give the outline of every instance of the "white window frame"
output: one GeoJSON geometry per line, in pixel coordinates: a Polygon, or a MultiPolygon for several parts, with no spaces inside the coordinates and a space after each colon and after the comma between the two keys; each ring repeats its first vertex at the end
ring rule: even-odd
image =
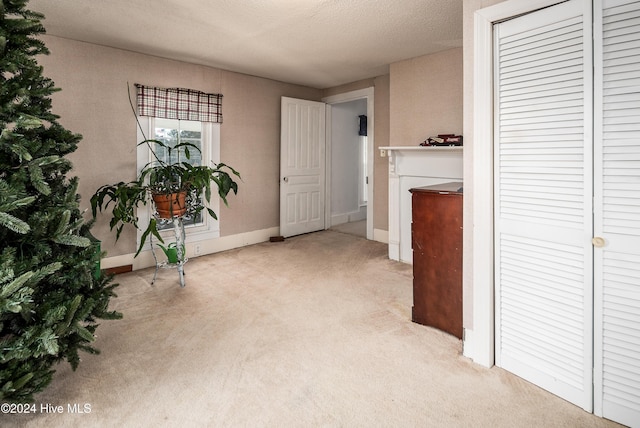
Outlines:
{"type": "MultiPolygon", "coordinates": [[[[206,206],[214,211],[218,215],[218,220],[213,219],[206,210],[202,210],[202,222],[185,226],[186,235],[185,243],[196,242],[220,237],[219,221],[220,217],[220,201],[217,195],[217,189],[212,189],[212,195],[210,203],[205,202],[206,206]]],[[[202,149],[201,153],[203,165],[212,165],[220,162],[220,123],[202,122],[202,149]]],[[[143,141],[145,137],[154,138],[155,117],[141,116],[139,120],[140,126],[137,131],[137,141],[143,141]]],[[[144,166],[153,160],[151,152],[147,146],[143,144],[137,146],[137,173],[139,174],[144,166]]],[[[152,217],[153,203],[138,208],[139,223],[144,230],[152,217]]],[[[167,243],[175,239],[173,229],[160,230],[160,234],[167,243]]],[[[142,235],[142,230],[137,230],[137,245],[139,245],[142,235]]],[[[152,249],[148,240],[143,247],[143,251],[152,249]]]]}

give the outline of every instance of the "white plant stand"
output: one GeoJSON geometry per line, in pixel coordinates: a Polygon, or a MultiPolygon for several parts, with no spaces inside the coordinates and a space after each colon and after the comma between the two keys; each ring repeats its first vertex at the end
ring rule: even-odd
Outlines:
{"type": "Polygon", "coordinates": [[[151,248],[155,263],[155,270],[152,282],[150,283],[154,284],[157,277],[158,270],[161,268],[168,269],[175,268],[178,273],[180,285],[181,288],[185,287],[185,278],[184,265],[187,263],[188,259],[185,252],[185,239],[186,237],[184,223],[185,216],[177,216],[167,219],[158,217],[156,213],[154,216],[160,225],[166,224],[170,224],[173,226],[177,257],[177,263],[173,263],[168,260],[164,261],[159,261],[156,252],[157,250],[153,240],[153,235],[150,235],[150,240],[151,248]]]}

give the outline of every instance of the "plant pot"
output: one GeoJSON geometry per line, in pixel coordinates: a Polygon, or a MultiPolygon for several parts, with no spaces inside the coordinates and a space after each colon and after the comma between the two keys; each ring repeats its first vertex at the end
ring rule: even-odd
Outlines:
{"type": "Polygon", "coordinates": [[[160,218],[168,219],[174,217],[178,217],[183,215],[187,212],[186,201],[186,191],[182,191],[182,192],[170,194],[154,194],[152,195],[157,212],[160,218]]]}

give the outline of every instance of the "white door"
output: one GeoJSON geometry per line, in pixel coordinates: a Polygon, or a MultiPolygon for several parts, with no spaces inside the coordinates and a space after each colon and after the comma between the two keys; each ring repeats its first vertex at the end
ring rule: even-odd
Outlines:
{"type": "Polygon", "coordinates": [[[592,411],[592,321],[593,313],[592,290],[592,141],[591,10],[590,1],[573,0],[495,25],[496,57],[494,171],[495,258],[496,364],[587,410],[592,411]]]}
{"type": "Polygon", "coordinates": [[[325,103],[282,97],[281,104],[281,152],[280,175],[280,235],[287,237],[325,229],[325,103]]]}
{"type": "Polygon", "coordinates": [[[605,0],[596,2],[595,13],[595,81],[595,128],[594,177],[595,188],[594,235],[601,239],[594,250],[595,306],[594,321],[595,339],[595,392],[595,413],[630,426],[640,427],[640,2],[625,0],[605,0]]]}

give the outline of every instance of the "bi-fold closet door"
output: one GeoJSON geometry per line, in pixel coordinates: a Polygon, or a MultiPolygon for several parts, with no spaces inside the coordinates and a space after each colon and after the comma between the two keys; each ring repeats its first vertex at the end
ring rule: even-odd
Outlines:
{"type": "Polygon", "coordinates": [[[495,96],[494,183],[496,364],[590,411],[632,426],[640,417],[640,2],[625,0],[572,0],[495,25],[495,96]]]}
{"type": "Polygon", "coordinates": [[[594,47],[595,63],[595,103],[597,107],[595,117],[594,184],[594,236],[602,239],[594,250],[594,294],[595,298],[594,335],[594,367],[595,379],[594,404],[596,413],[630,426],[640,426],[640,2],[627,0],[607,0],[597,2],[594,11],[594,26],[597,42],[594,47]]]}

